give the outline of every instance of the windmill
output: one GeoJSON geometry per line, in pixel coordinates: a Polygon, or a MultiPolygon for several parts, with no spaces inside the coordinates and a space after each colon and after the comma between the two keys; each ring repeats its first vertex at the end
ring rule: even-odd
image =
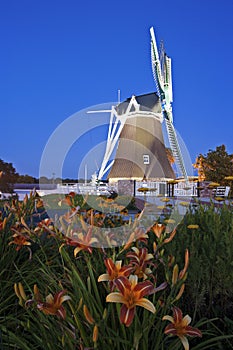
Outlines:
{"type": "Polygon", "coordinates": [[[145,166],[144,155],[140,156],[140,151],[135,153],[139,156],[129,155],[130,159],[124,159],[125,150],[127,149],[127,153],[135,147],[128,144],[138,138],[142,128],[135,126],[132,137],[132,133],[127,131],[131,128],[130,121],[140,124],[140,121],[146,125],[148,122],[148,129],[154,130],[154,137],[150,145],[146,144],[150,137],[149,133],[145,136],[141,144],[141,150],[144,146],[151,151],[151,156],[156,162],[156,155],[161,166],[166,178],[173,178],[172,174],[173,170],[169,168],[167,157],[165,154],[165,148],[162,135],[161,123],[165,120],[168,137],[173,155],[175,159],[177,166],[185,180],[187,180],[187,173],[175,130],[173,125],[172,104],[172,89],[171,66],[171,60],[166,54],[162,46],[159,55],[158,51],[153,28],[150,29],[151,37],[152,68],[156,86],[157,94],[153,93],[139,96],[134,96],[121,103],[119,103],[110,110],[101,112],[111,112],[106,148],[101,167],[98,174],[98,179],[102,179],[105,174],[110,170],[109,178],[134,177],[140,177],[141,175],[136,176],[137,169],[130,160],[138,164],[144,175],[145,168],[150,171],[147,176],[151,178],[161,177],[161,175],[151,175],[159,173],[156,169],[156,164],[151,164],[152,170],[145,166]],[[117,149],[115,158],[111,161],[115,148],[117,149]],[[140,118],[144,118],[143,122],[140,118]],[[124,142],[128,142],[127,146],[124,142]],[[131,136],[128,136],[129,132],[131,136]]]}
{"type": "Polygon", "coordinates": [[[160,99],[162,111],[164,118],[169,141],[172,153],[175,159],[177,166],[185,180],[187,180],[187,173],[184,161],[176,133],[173,123],[172,103],[173,101],[172,83],[171,60],[166,54],[162,43],[160,47],[160,52],[158,52],[155,35],[153,27],[150,28],[151,42],[151,57],[152,69],[156,87],[156,91],[160,99]]]}

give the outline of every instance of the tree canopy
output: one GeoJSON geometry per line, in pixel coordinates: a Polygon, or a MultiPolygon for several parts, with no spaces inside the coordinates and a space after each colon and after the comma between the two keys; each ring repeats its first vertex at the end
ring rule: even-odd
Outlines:
{"type": "Polygon", "coordinates": [[[4,162],[4,161],[0,159],[0,191],[4,193],[13,193],[14,189],[14,185],[16,182],[19,175],[17,174],[15,169],[11,163],[4,162]]]}
{"type": "Polygon", "coordinates": [[[225,144],[220,146],[217,146],[215,150],[209,150],[207,154],[205,155],[200,154],[196,159],[194,166],[198,171],[199,180],[203,182],[203,180],[216,182],[222,185],[229,185],[228,181],[223,178],[233,175],[233,154],[228,154],[225,144]]]}
{"type": "Polygon", "coordinates": [[[27,175],[19,175],[17,179],[17,183],[26,183],[30,184],[33,183],[37,183],[39,182],[37,178],[36,180],[36,178],[26,174],[27,175]]]}

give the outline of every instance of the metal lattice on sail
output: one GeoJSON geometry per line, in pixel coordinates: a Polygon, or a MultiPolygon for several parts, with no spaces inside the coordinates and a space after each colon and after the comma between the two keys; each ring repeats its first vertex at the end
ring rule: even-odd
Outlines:
{"type": "Polygon", "coordinates": [[[171,59],[166,54],[163,45],[161,45],[159,54],[158,50],[153,27],[150,28],[151,40],[151,56],[152,70],[155,82],[156,87],[156,91],[159,96],[161,104],[163,114],[165,121],[168,137],[171,149],[177,165],[183,177],[187,180],[187,173],[184,161],[177,137],[175,129],[173,125],[173,121],[172,104],[173,100],[172,85],[171,59]]]}

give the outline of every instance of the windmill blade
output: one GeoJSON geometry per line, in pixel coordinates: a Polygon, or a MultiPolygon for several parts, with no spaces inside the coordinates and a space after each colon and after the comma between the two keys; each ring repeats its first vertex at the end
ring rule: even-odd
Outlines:
{"type": "Polygon", "coordinates": [[[174,127],[172,122],[168,119],[166,117],[165,121],[168,137],[172,152],[173,155],[176,161],[176,163],[180,172],[184,178],[186,181],[187,179],[187,173],[184,161],[177,137],[177,135],[174,127]]]}
{"type": "Polygon", "coordinates": [[[156,86],[157,91],[160,97],[162,95],[163,97],[164,89],[163,78],[162,73],[160,60],[157,46],[156,42],[155,35],[153,27],[150,28],[151,40],[151,58],[152,70],[154,79],[156,86]]]}
{"type": "Polygon", "coordinates": [[[171,58],[166,55],[165,56],[165,78],[164,85],[165,83],[168,87],[169,103],[173,102],[172,84],[172,77],[171,62],[171,58]]]}
{"type": "Polygon", "coordinates": [[[154,31],[153,27],[150,28],[151,40],[151,53],[152,69],[157,91],[159,96],[163,114],[165,121],[170,146],[178,168],[183,177],[187,180],[187,173],[183,157],[180,148],[175,129],[173,125],[172,102],[173,102],[172,83],[171,59],[166,54],[162,43],[160,47],[160,55],[159,55],[156,42],[154,31]]]}

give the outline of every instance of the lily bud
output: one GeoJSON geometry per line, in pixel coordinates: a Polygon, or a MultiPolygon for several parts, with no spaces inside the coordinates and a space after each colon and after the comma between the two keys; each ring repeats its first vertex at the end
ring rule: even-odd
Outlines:
{"type": "Polygon", "coordinates": [[[176,233],[176,229],[174,229],[171,233],[169,237],[162,242],[165,243],[165,244],[171,242],[174,237],[176,233]]]}
{"type": "Polygon", "coordinates": [[[93,331],[93,342],[96,343],[98,339],[98,327],[99,326],[95,325],[93,331]]]}
{"type": "Polygon", "coordinates": [[[179,277],[181,279],[183,278],[187,270],[189,262],[189,253],[188,249],[186,249],[185,254],[185,262],[184,269],[180,272],[179,277]]]}
{"type": "Polygon", "coordinates": [[[182,284],[181,288],[180,288],[179,292],[176,297],[174,301],[176,301],[180,299],[183,293],[185,288],[185,284],[182,284]]]}
{"type": "Polygon", "coordinates": [[[105,319],[107,315],[107,309],[105,307],[102,318],[105,319]]]}
{"type": "Polygon", "coordinates": [[[86,320],[89,322],[87,323],[94,324],[94,322],[95,322],[88,309],[86,305],[84,303],[83,310],[86,320]]]}
{"type": "Polygon", "coordinates": [[[173,269],[172,281],[172,285],[173,287],[176,283],[178,278],[179,269],[178,264],[176,264],[173,269]]]}

